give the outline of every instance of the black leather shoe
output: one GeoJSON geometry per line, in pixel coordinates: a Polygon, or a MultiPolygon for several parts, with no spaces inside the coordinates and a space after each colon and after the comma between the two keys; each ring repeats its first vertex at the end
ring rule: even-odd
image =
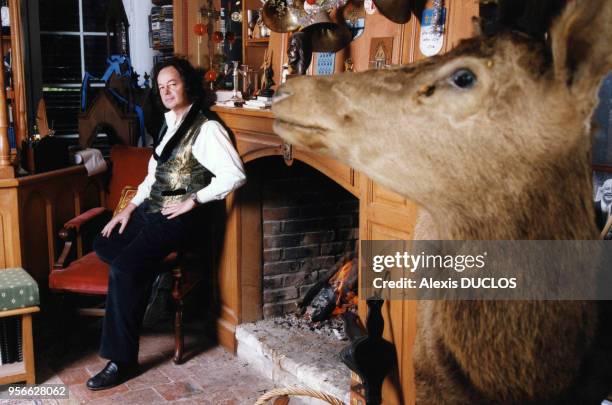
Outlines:
{"type": "Polygon", "coordinates": [[[122,363],[109,361],[104,368],[104,369],[94,376],[89,379],[86,384],[88,389],[93,390],[102,390],[111,388],[120,384],[128,380],[137,374],[138,368],[138,363],[122,363]]]}

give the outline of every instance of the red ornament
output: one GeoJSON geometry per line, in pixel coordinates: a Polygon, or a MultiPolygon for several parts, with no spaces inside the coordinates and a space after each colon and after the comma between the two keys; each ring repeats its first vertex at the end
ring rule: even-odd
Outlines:
{"type": "Polygon", "coordinates": [[[232,44],[236,41],[236,37],[234,32],[227,32],[226,34],[226,38],[230,44],[232,44]]]}
{"type": "Polygon", "coordinates": [[[315,4],[317,0],[306,0],[306,1],[309,5],[313,5],[315,4]]]}
{"type": "Polygon", "coordinates": [[[216,71],[211,69],[206,72],[204,77],[206,82],[214,82],[217,78],[217,73],[216,71]]]}
{"type": "Polygon", "coordinates": [[[223,42],[224,37],[222,32],[220,31],[215,31],[212,36],[213,43],[214,42],[218,44],[222,42],[223,42]]]}
{"type": "Polygon", "coordinates": [[[207,33],[207,26],[201,23],[197,23],[194,27],[194,33],[198,36],[202,36],[207,33]]]}

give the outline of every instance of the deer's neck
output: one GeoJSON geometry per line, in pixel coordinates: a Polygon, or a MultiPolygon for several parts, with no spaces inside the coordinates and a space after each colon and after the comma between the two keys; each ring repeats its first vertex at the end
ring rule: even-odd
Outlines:
{"type": "Polygon", "coordinates": [[[518,192],[500,188],[492,198],[488,198],[486,203],[481,200],[469,205],[468,211],[462,203],[463,208],[457,208],[453,205],[440,207],[431,213],[437,225],[440,239],[481,240],[530,239],[540,240],[557,239],[564,240],[579,239],[597,239],[598,233],[594,220],[592,197],[591,170],[583,155],[579,157],[575,154],[573,158],[559,160],[526,176],[529,180],[524,183],[518,192]]]}

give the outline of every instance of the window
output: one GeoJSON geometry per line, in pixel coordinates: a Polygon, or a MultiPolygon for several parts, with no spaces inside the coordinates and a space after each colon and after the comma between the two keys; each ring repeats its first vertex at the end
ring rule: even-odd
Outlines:
{"type": "MultiPolygon", "coordinates": [[[[107,46],[105,22],[106,11],[111,1],[107,0],[39,0],[39,15],[42,68],[43,96],[46,101],[49,122],[58,136],[78,138],[78,114],[80,110],[80,85],[86,71],[96,77],[101,77],[106,69],[107,46]]],[[[93,86],[103,86],[101,82],[94,82],[93,86]]]]}

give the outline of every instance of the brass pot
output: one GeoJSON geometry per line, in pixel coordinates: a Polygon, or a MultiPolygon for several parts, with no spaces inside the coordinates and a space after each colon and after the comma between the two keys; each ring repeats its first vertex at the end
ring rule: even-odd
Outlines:
{"type": "Polygon", "coordinates": [[[302,30],[310,36],[312,45],[313,52],[336,52],[348,45],[352,39],[352,35],[350,30],[343,22],[339,24],[333,22],[328,12],[324,11],[318,11],[312,18],[309,25],[305,26],[302,30]]]}
{"type": "Polygon", "coordinates": [[[410,0],[373,0],[374,3],[379,12],[388,19],[398,24],[402,24],[406,23],[410,20],[411,14],[410,0]]]}
{"type": "Polygon", "coordinates": [[[275,32],[282,33],[292,32],[298,30],[301,26],[298,20],[297,10],[294,8],[288,5],[286,0],[267,0],[263,7],[263,11],[262,16],[264,24],[271,30],[275,32]]]}

